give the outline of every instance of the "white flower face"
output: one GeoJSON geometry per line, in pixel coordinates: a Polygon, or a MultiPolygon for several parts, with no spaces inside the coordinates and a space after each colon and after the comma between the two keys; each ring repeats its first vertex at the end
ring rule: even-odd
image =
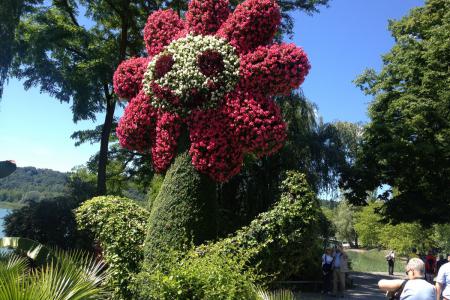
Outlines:
{"type": "Polygon", "coordinates": [[[153,106],[161,109],[180,113],[184,115],[189,114],[192,109],[197,108],[205,109],[217,107],[224,95],[234,89],[239,79],[239,58],[236,54],[234,48],[223,39],[213,36],[195,36],[190,34],[185,37],[174,41],[150,61],[144,77],[144,91],[151,96],[153,106]]]}

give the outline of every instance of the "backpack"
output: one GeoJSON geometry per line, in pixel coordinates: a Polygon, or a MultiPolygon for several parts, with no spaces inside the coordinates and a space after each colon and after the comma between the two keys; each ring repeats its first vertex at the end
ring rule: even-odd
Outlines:
{"type": "Polygon", "coordinates": [[[401,295],[408,280],[407,278],[406,280],[404,280],[401,286],[396,291],[388,293],[387,295],[389,300],[399,300],[401,295]]]}

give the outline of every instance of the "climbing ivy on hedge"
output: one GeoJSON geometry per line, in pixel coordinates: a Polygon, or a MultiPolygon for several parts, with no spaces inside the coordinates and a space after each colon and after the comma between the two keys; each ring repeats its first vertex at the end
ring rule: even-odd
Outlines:
{"type": "Polygon", "coordinates": [[[227,300],[241,299],[256,300],[257,298],[253,283],[255,280],[255,275],[252,269],[244,269],[243,261],[235,256],[217,252],[204,255],[200,252],[192,251],[187,256],[185,252],[179,253],[173,251],[167,253],[165,271],[158,268],[141,272],[136,278],[132,288],[135,293],[135,299],[146,300],[171,300],[175,299],[179,300],[202,299],[227,300]]]}
{"type": "Polygon", "coordinates": [[[100,244],[103,250],[104,259],[108,263],[111,273],[108,279],[108,283],[114,288],[114,299],[130,299],[131,295],[129,285],[133,274],[137,273],[140,268],[140,263],[143,257],[143,244],[145,237],[147,219],[150,213],[136,204],[130,199],[111,196],[103,196],[101,197],[96,197],[83,203],[76,211],[76,219],[79,228],[85,230],[92,232],[95,238],[100,244]]]}
{"type": "Polygon", "coordinates": [[[196,171],[191,162],[190,154],[185,152],[177,156],[167,173],[161,186],[159,193],[152,205],[152,209],[148,224],[148,230],[145,245],[146,268],[152,268],[162,263],[168,250],[187,251],[192,243],[196,245],[215,238],[217,234],[216,214],[217,214],[216,186],[214,181],[196,171]]]}
{"type": "Polygon", "coordinates": [[[285,279],[293,275],[303,275],[312,271],[314,263],[320,254],[319,224],[320,220],[320,207],[316,196],[307,183],[305,175],[295,171],[288,171],[286,178],[282,183],[281,188],[282,193],[280,199],[272,209],[260,215],[247,226],[237,231],[233,236],[199,248],[198,251],[226,253],[248,258],[250,267],[257,267],[261,275],[265,275],[264,284],[270,284],[274,281],[285,279]]]}

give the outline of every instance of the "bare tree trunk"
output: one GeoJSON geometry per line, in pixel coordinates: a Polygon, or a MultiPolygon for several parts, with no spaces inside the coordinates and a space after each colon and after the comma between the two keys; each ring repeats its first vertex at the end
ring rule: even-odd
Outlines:
{"type": "Polygon", "coordinates": [[[104,195],[107,193],[106,184],[106,170],[108,159],[108,155],[109,139],[111,132],[113,119],[115,110],[116,102],[113,98],[109,96],[107,100],[106,114],[104,124],[102,130],[100,150],[99,157],[98,165],[97,184],[97,195],[104,195]]]}
{"type": "MultiPolygon", "coordinates": [[[[104,89],[106,101],[107,103],[105,121],[102,130],[101,141],[98,165],[97,182],[97,195],[107,195],[106,178],[106,171],[108,160],[109,137],[111,133],[116,103],[116,100],[112,94],[112,92],[109,92],[109,87],[106,85],[104,89]]],[[[122,3],[122,7],[120,15],[121,21],[121,34],[119,50],[119,63],[123,61],[126,57],[126,52],[128,44],[129,14],[129,10],[130,0],[124,0],[122,3]]]]}

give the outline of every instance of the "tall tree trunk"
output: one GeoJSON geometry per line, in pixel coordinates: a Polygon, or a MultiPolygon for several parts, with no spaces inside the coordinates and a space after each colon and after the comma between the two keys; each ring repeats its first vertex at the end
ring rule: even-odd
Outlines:
{"type": "Polygon", "coordinates": [[[104,195],[107,193],[106,184],[106,170],[108,159],[108,155],[109,139],[111,132],[116,103],[115,99],[111,96],[107,96],[107,100],[106,113],[105,119],[102,130],[100,150],[99,157],[98,165],[97,188],[97,195],[104,195]]]}
{"type": "MultiPolygon", "coordinates": [[[[106,171],[108,160],[109,137],[111,133],[116,103],[116,100],[112,94],[112,92],[109,92],[109,87],[105,85],[105,96],[107,104],[106,107],[106,115],[102,130],[100,150],[99,157],[97,179],[97,195],[107,195],[106,178],[106,171]]],[[[119,49],[119,63],[123,61],[126,57],[126,52],[128,44],[129,14],[129,10],[130,0],[124,0],[122,3],[122,12],[120,16],[121,20],[121,35],[119,49]]]]}

